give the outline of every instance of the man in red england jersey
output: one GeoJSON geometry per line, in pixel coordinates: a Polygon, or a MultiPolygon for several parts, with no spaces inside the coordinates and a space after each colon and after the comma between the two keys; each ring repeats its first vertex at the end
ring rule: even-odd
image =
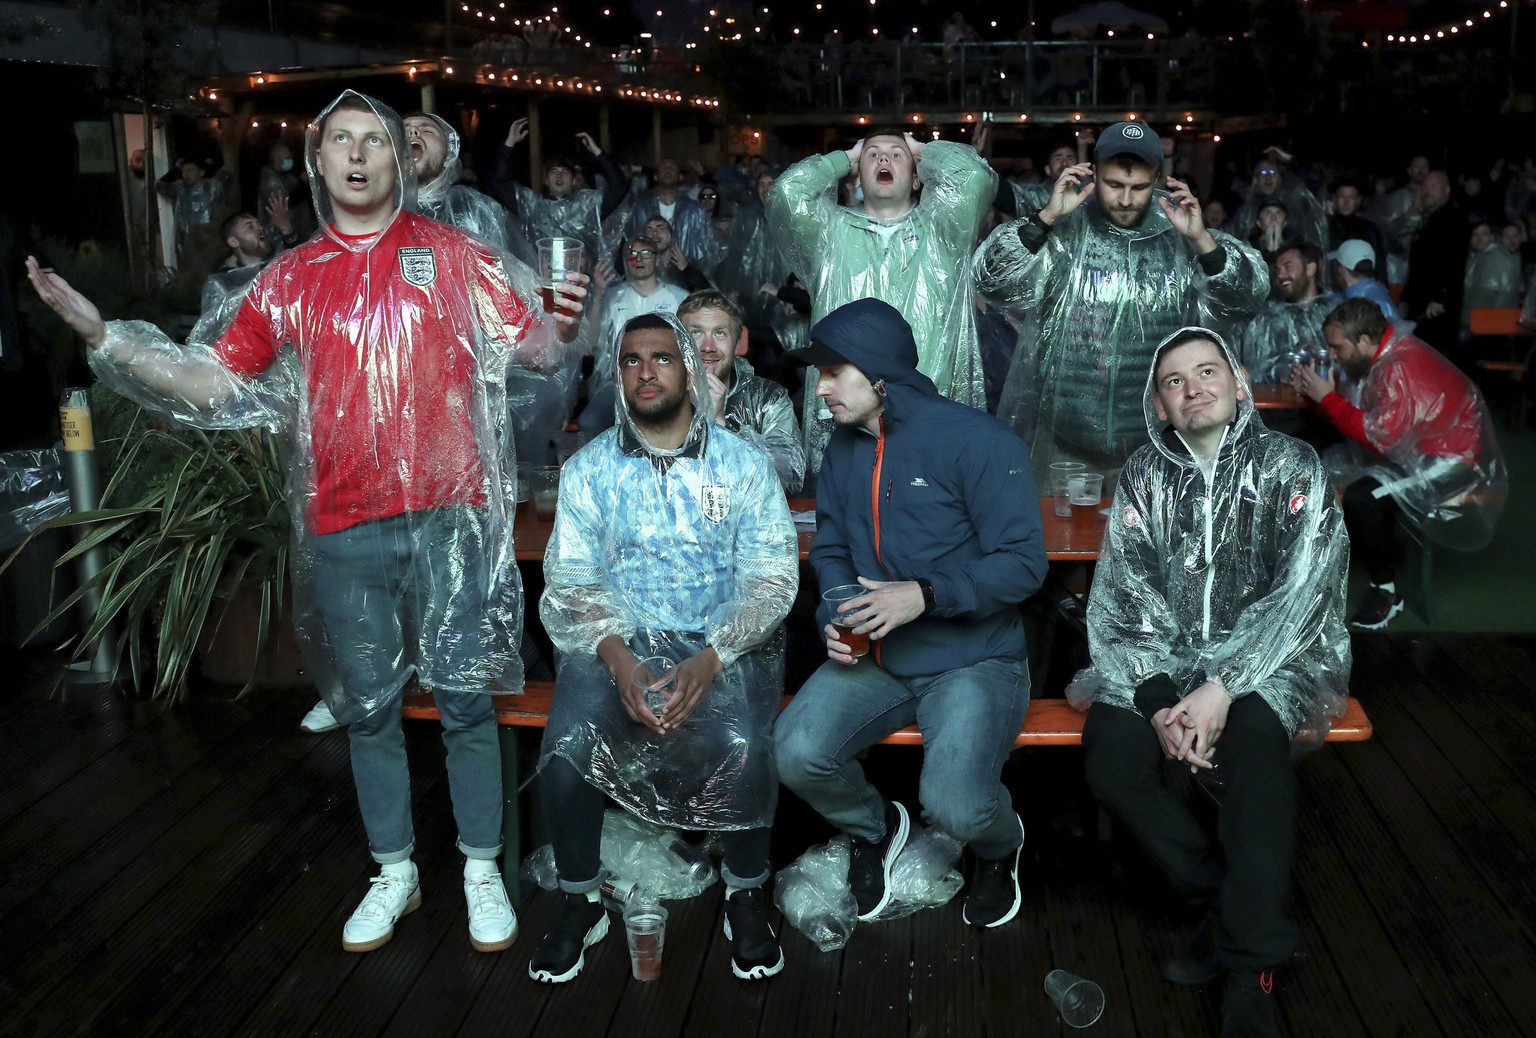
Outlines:
{"type": "Polygon", "coordinates": [[[56,275],[28,259],[28,275],[41,297],[87,341],[92,368],[112,388],[175,420],[205,428],[268,426],[284,434],[295,539],[292,559],[295,624],[322,693],[349,733],[354,778],[371,853],[382,869],[343,929],[343,948],[367,952],[389,941],[398,918],[420,905],[401,710],[402,690],[413,675],[434,692],[441,717],[473,946],[485,952],[506,948],[516,936],[516,920],[497,869],[502,797],[490,677],[518,682],[523,600],[511,544],[514,459],[502,447],[506,427],[505,374],[510,364],[551,365],[579,332],[585,276],[560,286],[565,316],[546,317],[529,303],[537,283],[528,269],[477,239],[411,212],[416,184],[399,115],[374,100],[347,90],[307,130],[306,150],[322,233],[269,266],[248,291],[231,325],[216,341],[177,345],[149,324],[103,321],[95,306],[56,275]]]}

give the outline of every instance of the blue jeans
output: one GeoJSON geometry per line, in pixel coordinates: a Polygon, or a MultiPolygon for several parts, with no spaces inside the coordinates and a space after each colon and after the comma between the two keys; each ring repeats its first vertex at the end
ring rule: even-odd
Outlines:
{"type": "Polygon", "coordinates": [[[965,843],[983,858],[1002,858],[1020,847],[1021,835],[1009,792],[999,778],[1029,706],[1029,678],[1025,660],[993,659],[935,675],[897,678],[866,658],[851,666],[827,661],[808,680],[779,718],[775,731],[776,758],[781,781],[841,830],[866,841],[884,837],[884,797],[869,783],[854,756],[887,735],[915,722],[923,733],[924,747],[919,793],[926,823],[965,843]]]}
{"type": "MultiPolygon", "coordinates": [[[[464,597],[480,593],[475,587],[433,588],[434,574],[456,572],[430,538],[412,537],[411,516],[402,515],[366,523],[314,539],[316,602],[337,661],[343,691],[350,701],[367,704],[366,712],[348,728],[354,782],[372,856],[381,865],[409,859],[415,844],[410,811],[410,783],[401,714],[403,690],[413,668],[443,666],[446,673],[472,672],[476,653],[484,657],[484,644],[474,623],[443,630],[442,599],[450,598],[455,612],[466,608],[464,597]],[[433,660],[419,661],[423,645],[433,660]]],[[[433,688],[442,723],[451,798],[459,833],[458,848],[470,858],[494,859],[500,850],[502,805],[500,758],[493,701],[489,693],[433,688]]]]}

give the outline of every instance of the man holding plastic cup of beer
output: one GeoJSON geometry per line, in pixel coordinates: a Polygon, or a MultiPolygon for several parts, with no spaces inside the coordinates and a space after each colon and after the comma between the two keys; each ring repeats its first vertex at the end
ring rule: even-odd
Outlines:
{"type": "Polygon", "coordinates": [[[817,482],[817,533],[809,554],[825,597],[819,616],[829,655],[779,718],[774,743],[781,781],[851,837],[850,882],[862,920],[876,919],[890,900],[890,872],[910,833],[906,807],[886,800],[867,780],[855,755],[896,730],[916,722],[926,743],[919,790],[927,823],[971,847],[975,858],[964,914],[972,925],[991,927],[1012,920],[1021,903],[1016,868],[1024,830],[999,775],[1029,706],[1026,635],[1016,606],[1038,588],[1047,568],[1038,498],[1027,446],[1008,426],[979,410],[942,398],[932,381],[917,370],[919,352],[911,328],[896,308],[865,298],[839,307],[811,328],[811,346],[790,354],[819,372],[816,390],[836,421],[817,482]],[[863,637],[870,639],[867,655],[858,654],[863,637]]]}

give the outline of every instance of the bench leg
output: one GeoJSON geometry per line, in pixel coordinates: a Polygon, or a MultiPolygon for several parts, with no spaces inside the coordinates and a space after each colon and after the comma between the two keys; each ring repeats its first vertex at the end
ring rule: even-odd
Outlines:
{"type": "Polygon", "coordinates": [[[503,806],[503,876],[510,903],[515,907],[521,905],[520,875],[522,854],[520,809],[518,728],[499,724],[498,731],[501,755],[503,806]]]}

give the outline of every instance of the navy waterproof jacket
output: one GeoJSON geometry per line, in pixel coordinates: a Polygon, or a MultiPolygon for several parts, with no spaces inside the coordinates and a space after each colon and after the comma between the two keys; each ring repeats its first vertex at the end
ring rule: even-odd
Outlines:
{"type": "MultiPolygon", "coordinates": [[[[936,608],[873,643],[870,659],[897,677],[937,674],[992,658],[1022,658],[1027,647],[1018,605],[1039,587],[1046,570],[1040,507],[1027,446],[1010,427],[981,411],[942,398],[933,383],[916,369],[918,355],[911,328],[896,309],[876,299],[863,299],[838,308],[811,328],[811,340],[835,351],[868,376],[884,404],[878,437],[862,427],[838,425],[824,455],[817,490],[817,532],[809,555],[823,589],[856,582],[858,575],[881,581],[930,580],[936,608]]],[[[824,604],[817,618],[823,628],[830,617],[824,604]]]]}

